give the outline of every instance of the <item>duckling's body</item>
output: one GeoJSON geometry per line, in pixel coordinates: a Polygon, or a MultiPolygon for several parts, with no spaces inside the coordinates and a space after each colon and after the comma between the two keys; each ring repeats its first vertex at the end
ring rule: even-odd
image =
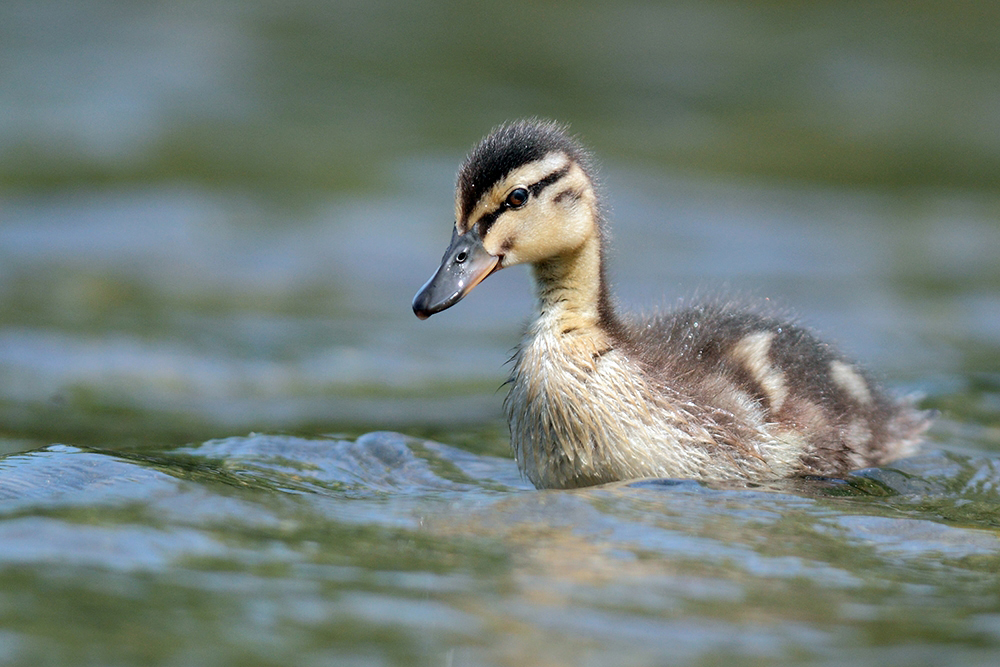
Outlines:
{"type": "Polygon", "coordinates": [[[455,231],[440,268],[414,299],[414,311],[423,318],[453,305],[490,273],[512,264],[531,263],[540,310],[517,352],[506,406],[514,451],[520,469],[538,488],[575,487],[641,477],[677,477],[710,480],[764,480],[803,474],[833,475],[897,458],[913,451],[926,424],[925,417],[908,405],[891,401],[860,371],[802,328],[773,317],[719,304],[701,304],[671,314],[642,319],[622,319],[613,308],[604,274],[604,228],[586,153],[555,124],[522,122],[499,127],[473,150],[459,174],[455,231]]]}

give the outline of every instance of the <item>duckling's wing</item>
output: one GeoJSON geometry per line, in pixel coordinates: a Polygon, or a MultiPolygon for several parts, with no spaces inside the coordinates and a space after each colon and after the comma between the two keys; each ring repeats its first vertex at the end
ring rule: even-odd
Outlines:
{"type": "Polygon", "coordinates": [[[649,376],[680,393],[693,405],[713,408],[736,426],[733,437],[738,438],[764,425],[768,431],[808,442],[808,453],[803,459],[804,473],[833,474],[888,461],[913,452],[929,418],[908,403],[891,399],[866,372],[803,327],[776,316],[722,305],[706,304],[627,324],[623,329],[624,346],[649,376]]]}

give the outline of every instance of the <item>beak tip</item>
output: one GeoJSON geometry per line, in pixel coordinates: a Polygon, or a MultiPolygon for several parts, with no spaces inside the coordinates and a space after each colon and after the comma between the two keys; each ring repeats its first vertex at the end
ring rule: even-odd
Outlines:
{"type": "Polygon", "coordinates": [[[416,317],[421,320],[426,320],[436,311],[430,303],[430,300],[425,285],[415,296],[411,304],[412,309],[416,317]]]}

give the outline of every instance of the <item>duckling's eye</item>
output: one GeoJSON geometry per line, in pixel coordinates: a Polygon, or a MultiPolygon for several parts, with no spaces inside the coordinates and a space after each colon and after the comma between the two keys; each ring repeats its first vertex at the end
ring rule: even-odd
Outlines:
{"type": "Polygon", "coordinates": [[[506,205],[511,208],[519,208],[525,204],[529,196],[529,191],[525,188],[515,188],[508,196],[506,200],[506,205]]]}
{"type": "Polygon", "coordinates": [[[467,251],[463,250],[458,253],[455,258],[456,263],[463,263],[467,260],[468,255],[467,251]]]}

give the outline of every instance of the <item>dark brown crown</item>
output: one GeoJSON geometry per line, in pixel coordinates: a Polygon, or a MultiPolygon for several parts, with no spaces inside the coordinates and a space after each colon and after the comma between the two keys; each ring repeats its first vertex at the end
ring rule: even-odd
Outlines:
{"type": "Polygon", "coordinates": [[[590,173],[590,157],[586,150],[567,134],[567,129],[555,122],[527,119],[498,126],[472,150],[459,172],[457,186],[460,194],[461,216],[465,218],[480,199],[491,187],[515,169],[554,152],[564,153],[584,167],[590,173]]]}

